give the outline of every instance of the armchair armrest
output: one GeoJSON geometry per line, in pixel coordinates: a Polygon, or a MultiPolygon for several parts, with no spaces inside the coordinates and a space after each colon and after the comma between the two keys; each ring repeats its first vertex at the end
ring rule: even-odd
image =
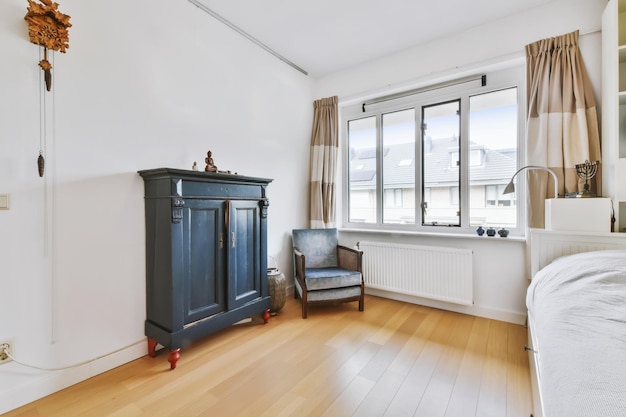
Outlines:
{"type": "Polygon", "coordinates": [[[353,249],[342,245],[337,245],[337,254],[338,266],[345,269],[362,272],[362,251],[353,249]]]}
{"type": "Polygon", "coordinates": [[[295,279],[297,279],[299,283],[302,288],[306,288],[305,277],[305,255],[296,248],[293,248],[294,259],[295,269],[295,279]]]}

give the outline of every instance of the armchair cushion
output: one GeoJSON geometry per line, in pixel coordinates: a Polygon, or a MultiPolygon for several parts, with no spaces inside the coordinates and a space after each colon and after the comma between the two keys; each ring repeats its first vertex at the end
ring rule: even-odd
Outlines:
{"type": "MultiPolygon", "coordinates": [[[[345,287],[330,290],[314,291],[307,291],[307,301],[310,302],[331,301],[345,299],[353,299],[361,297],[361,287],[345,287]]],[[[302,289],[296,280],[295,284],[297,292],[302,296],[302,289]]]]}
{"type": "Polygon", "coordinates": [[[352,271],[341,268],[333,267],[328,267],[326,268],[306,268],[305,273],[305,280],[307,289],[311,291],[325,289],[332,289],[353,286],[361,286],[361,273],[357,271],[352,271]]]}

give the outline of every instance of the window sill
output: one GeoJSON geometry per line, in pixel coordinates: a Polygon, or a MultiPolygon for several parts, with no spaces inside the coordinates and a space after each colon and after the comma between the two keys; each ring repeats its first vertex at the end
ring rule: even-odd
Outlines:
{"type": "Polygon", "coordinates": [[[473,234],[467,233],[447,233],[425,232],[394,230],[371,229],[361,228],[339,228],[339,232],[344,233],[358,233],[377,234],[391,236],[408,236],[431,237],[441,238],[460,239],[485,240],[492,240],[518,242],[526,242],[526,236],[509,235],[506,239],[498,235],[490,237],[485,234],[483,236],[479,236],[474,233],[473,234]]]}

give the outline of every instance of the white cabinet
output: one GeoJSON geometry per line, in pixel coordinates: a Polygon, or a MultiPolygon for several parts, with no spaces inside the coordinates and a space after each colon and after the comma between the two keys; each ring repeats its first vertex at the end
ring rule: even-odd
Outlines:
{"type": "Polygon", "coordinates": [[[554,231],[604,232],[610,232],[611,220],[611,200],[607,198],[554,198],[545,200],[545,230],[554,231]]]}
{"type": "Polygon", "coordinates": [[[626,232],[626,0],[610,0],[603,15],[602,22],[602,54],[603,58],[602,91],[602,136],[603,196],[613,199],[616,218],[615,231],[626,232]]]}

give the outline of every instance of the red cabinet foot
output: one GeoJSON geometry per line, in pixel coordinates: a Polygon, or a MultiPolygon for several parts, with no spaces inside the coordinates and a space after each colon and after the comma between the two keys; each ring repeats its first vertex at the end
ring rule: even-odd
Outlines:
{"type": "Polygon", "coordinates": [[[180,356],[180,348],[176,349],[174,349],[169,352],[168,360],[170,364],[170,369],[172,369],[172,370],[176,368],[177,361],[179,360],[180,356]]]}
{"type": "Polygon", "coordinates": [[[148,348],[148,353],[150,357],[155,357],[156,351],[157,342],[154,340],[150,338],[147,338],[148,348]]]}

